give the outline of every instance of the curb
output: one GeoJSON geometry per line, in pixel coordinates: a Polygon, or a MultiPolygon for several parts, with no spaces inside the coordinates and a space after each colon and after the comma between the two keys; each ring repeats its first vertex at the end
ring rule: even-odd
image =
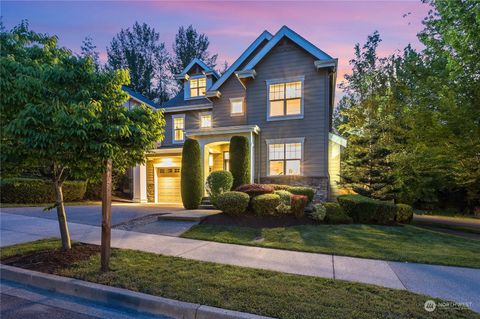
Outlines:
{"type": "Polygon", "coordinates": [[[132,291],[126,289],[113,287],[55,275],[38,272],[1,264],[0,267],[0,279],[32,287],[59,293],[70,296],[77,297],[93,302],[98,303],[112,307],[118,307],[154,315],[162,315],[178,319],[273,319],[273,318],[219,308],[160,297],[132,291]]]}

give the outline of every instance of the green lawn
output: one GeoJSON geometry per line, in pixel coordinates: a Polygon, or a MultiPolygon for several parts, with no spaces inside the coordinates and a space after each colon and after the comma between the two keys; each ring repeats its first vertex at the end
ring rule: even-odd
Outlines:
{"type": "MultiPolygon", "coordinates": [[[[433,298],[412,293],[406,291],[383,288],[377,286],[304,276],[285,274],[277,272],[202,262],[129,250],[114,249],[111,260],[111,271],[107,274],[99,272],[99,256],[95,255],[86,260],[57,271],[57,274],[103,284],[115,286],[169,298],[280,318],[302,319],[313,318],[478,318],[478,314],[465,309],[443,308],[431,313],[426,313],[423,307],[426,300],[433,298]]],[[[39,250],[51,249],[59,246],[58,240],[45,240],[0,249],[2,258],[39,250]]]]}
{"type": "Polygon", "coordinates": [[[389,260],[460,266],[480,268],[480,241],[442,233],[409,225],[396,227],[388,226],[364,225],[310,225],[279,228],[269,228],[257,229],[251,228],[200,224],[195,226],[181,236],[181,237],[239,244],[321,253],[389,260]]]}
{"type": "Polygon", "coordinates": [[[441,216],[446,216],[456,218],[468,218],[466,219],[472,218],[478,220],[479,218],[471,214],[466,214],[456,210],[417,210],[417,209],[414,211],[416,215],[420,215],[441,216]]]}

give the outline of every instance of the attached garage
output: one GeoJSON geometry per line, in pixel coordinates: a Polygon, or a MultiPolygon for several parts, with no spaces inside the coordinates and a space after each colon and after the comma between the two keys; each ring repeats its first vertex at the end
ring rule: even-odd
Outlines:
{"type": "Polygon", "coordinates": [[[157,189],[158,199],[159,203],[181,203],[180,178],[180,167],[167,168],[163,168],[159,167],[161,168],[156,168],[157,172],[157,183],[158,191],[157,189]]]}
{"type": "Polygon", "coordinates": [[[146,171],[147,183],[147,196],[148,202],[155,203],[173,203],[177,204],[182,202],[181,197],[180,181],[181,163],[181,154],[177,153],[182,150],[180,148],[176,153],[154,154],[147,155],[146,171]]]}

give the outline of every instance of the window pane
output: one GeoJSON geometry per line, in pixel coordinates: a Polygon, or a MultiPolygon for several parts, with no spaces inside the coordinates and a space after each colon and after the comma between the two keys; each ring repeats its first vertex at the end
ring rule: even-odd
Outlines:
{"type": "Polygon", "coordinates": [[[301,83],[299,80],[298,82],[294,82],[286,83],[286,98],[288,99],[293,98],[297,98],[301,97],[301,83]]]}
{"type": "Polygon", "coordinates": [[[198,96],[198,92],[197,88],[191,88],[190,91],[190,95],[191,97],[195,97],[198,96]]]}
{"type": "Polygon", "coordinates": [[[197,88],[198,86],[198,79],[191,79],[190,82],[190,88],[197,88]]]}
{"type": "Polygon", "coordinates": [[[272,176],[280,175],[284,175],[284,162],[282,161],[270,161],[270,166],[269,175],[274,175],[272,176]]]}
{"type": "Polygon", "coordinates": [[[199,87],[199,96],[202,96],[206,94],[206,89],[205,87],[201,87],[200,89],[199,87]]]}
{"type": "Polygon", "coordinates": [[[300,175],[300,160],[287,160],[286,163],[286,175],[300,175]]]}
{"type": "Polygon", "coordinates": [[[284,87],[285,87],[284,83],[280,83],[282,84],[273,84],[269,86],[269,99],[272,100],[277,100],[284,99],[284,87]]]}
{"type": "Polygon", "coordinates": [[[285,158],[288,159],[301,159],[301,143],[289,143],[285,145],[286,149],[286,154],[285,158]]]}
{"type": "Polygon", "coordinates": [[[292,115],[301,114],[301,99],[290,99],[292,100],[287,100],[287,104],[286,113],[288,115],[292,115]]]}
{"type": "Polygon", "coordinates": [[[231,105],[232,108],[231,111],[232,114],[242,114],[243,112],[243,102],[241,101],[233,101],[231,105]]]}
{"type": "Polygon", "coordinates": [[[286,144],[270,144],[269,147],[269,159],[272,160],[284,159],[284,145],[286,144]]]}
{"type": "Polygon", "coordinates": [[[204,128],[208,128],[212,126],[211,116],[210,114],[208,115],[202,115],[201,118],[201,127],[204,128]]]}
{"type": "Polygon", "coordinates": [[[206,78],[199,78],[198,81],[198,86],[201,87],[206,87],[206,78]]]}
{"type": "Polygon", "coordinates": [[[270,112],[269,116],[273,117],[276,116],[283,116],[284,114],[284,101],[282,100],[278,101],[270,101],[270,112]]]}
{"type": "Polygon", "coordinates": [[[177,141],[182,141],[184,139],[183,136],[183,130],[179,129],[176,129],[175,132],[174,140],[177,141]]]}
{"type": "Polygon", "coordinates": [[[183,129],[184,127],[184,118],[180,118],[180,117],[178,118],[174,118],[174,129],[183,129]]]}

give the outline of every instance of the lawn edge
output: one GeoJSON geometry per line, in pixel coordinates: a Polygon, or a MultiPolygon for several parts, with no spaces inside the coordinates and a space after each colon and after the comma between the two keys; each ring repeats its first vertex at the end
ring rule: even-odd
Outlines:
{"type": "Polygon", "coordinates": [[[126,289],[103,285],[77,279],[39,272],[6,265],[0,264],[0,279],[32,287],[80,298],[105,305],[133,310],[139,312],[155,315],[165,315],[173,318],[196,319],[274,319],[269,317],[192,303],[151,295],[126,289]]]}

